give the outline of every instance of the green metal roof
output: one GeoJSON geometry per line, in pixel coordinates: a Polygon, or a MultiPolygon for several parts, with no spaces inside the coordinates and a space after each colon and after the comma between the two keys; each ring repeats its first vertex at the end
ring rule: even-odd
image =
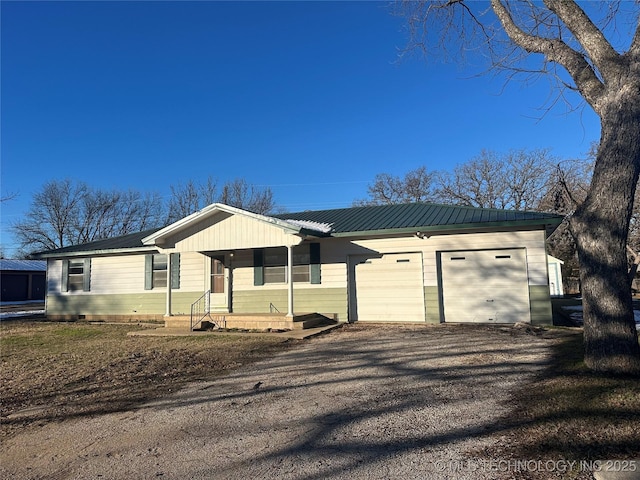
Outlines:
{"type": "Polygon", "coordinates": [[[98,252],[113,253],[122,250],[137,250],[152,249],[152,247],[143,246],[142,239],[158,231],[160,227],[148,230],[106,239],[98,240],[86,243],[61,248],[38,253],[35,257],[43,257],[41,258],[60,256],[72,256],[79,253],[94,253],[98,252]]]}
{"type": "Polygon", "coordinates": [[[488,227],[521,226],[530,225],[557,225],[562,222],[563,216],[548,213],[486,209],[459,206],[424,203],[355,207],[349,208],[281,214],[273,216],[282,219],[315,222],[332,226],[330,235],[341,236],[360,233],[389,233],[414,230],[429,231],[465,229],[488,227]]]}
{"type": "MultiPolygon", "coordinates": [[[[301,212],[272,215],[275,219],[297,221],[296,225],[302,225],[300,232],[318,236],[346,236],[388,234],[413,232],[458,231],[485,228],[524,227],[554,227],[561,223],[563,216],[548,213],[513,211],[422,203],[356,207],[349,208],[301,212]]],[[[35,255],[40,258],[72,256],[84,254],[113,253],[131,251],[154,250],[157,247],[144,245],[141,240],[161,230],[161,227],[141,232],[43,252],[35,255]]]]}

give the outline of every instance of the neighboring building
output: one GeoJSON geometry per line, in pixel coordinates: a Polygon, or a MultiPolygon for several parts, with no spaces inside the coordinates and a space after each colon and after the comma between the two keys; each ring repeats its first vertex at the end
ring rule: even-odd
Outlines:
{"type": "Polygon", "coordinates": [[[20,260],[0,259],[0,301],[7,302],[44,301],[46,290],[46,268],[47,262],[42,260],[20,260]]]}
{"type": "Polygon", "coordinates": [[[551,324],[549,277],[545,244],[547,236],[557,227],[563,217],[545,213],[508,211],[428,204],[414,204],[362,207],[262,216],[221,204],[214,204],[163,228],[46,252],[39,256],[48,260],[47,316],[62,319],[72,316],[121,318],[125,320],[189,315],[193,304],[205,293],[207,310],[230,319],[231,315],[280,312],[291,317],[306,312],[319,312],[343,321],[520,323],[551,324]]]}
{"type": "Polygon", "coordinates": [[[551,296],[556,297],[564,296],[563,285],[562,268],[561,268],[564,263],[563,261],[548,254],[549,285],[551,296]]]}

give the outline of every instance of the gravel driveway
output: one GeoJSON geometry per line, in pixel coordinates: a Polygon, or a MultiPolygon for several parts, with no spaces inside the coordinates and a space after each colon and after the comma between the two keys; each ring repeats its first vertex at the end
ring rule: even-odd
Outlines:
{"type": "Polygon", "coordinates": [[[552,340],[510,328],[461,326],[352,325],[309,340],[296,348],[213,381],[195,384],[177,393],[126,412],[87,418],[78,418],[29,430],[5,441],[0,456],[1,478],[212,479],[288,478],[292,479],[357,478],[497,478],[496,472],[471,471],[453,472],[461,462],[479,449],[504,442],[498,418],[509,409],[510,394],[544,367],[552,340]]]}

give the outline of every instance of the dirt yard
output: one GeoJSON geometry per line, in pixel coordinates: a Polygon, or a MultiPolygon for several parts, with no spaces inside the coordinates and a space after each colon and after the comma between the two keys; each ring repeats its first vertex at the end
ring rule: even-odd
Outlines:
{"type": "Polygon", "coordinates": [[[2,385],[0,439],[30,427],[72,418],[125,410],[139,404],[174,392],[190,382],[213,378],[292,346],[294,342],[286,342],[274,336],[162,337],[130,337],[126,333],[149,328],[141,325],[72,323],[19,320],[1,322],[1,344],[0,384],[2,385]]]}
{"type": "MultiPolygon", "coordinates": [[[[209,350],[217,350],[219,340],[210,339],[198,344],[190,361],[167,361],[190,350],[170,339],[128,338],[128,354],[116,361],[96,350],[93,360],[101,374],[68,383],[54,368],[53,383],[44,374],[39,377],[48,386],[78,382],[78,395],[96,395],[85,407],[99,400],[100,409],[66,410],[60,405],[52,410],[46,405],[56,388],[36,389],[26,411],[11,413],[0,457],[0,478],[210,479],[285,478],[295,479],[358,478],[502,479],[513,478],[593,478],[589,471],[575,471],[561,476],[563,464],[552,464],[554,470],[539,472],[500,470],[496,462],[511,458],[558,461],[558,450],[545,450],[563,428],[561,412],[549,427],[549,412],[522,411],[527,399],[535,396],[538,404],[566,404],[550,385],[540,381],[562,352],[558,347],[575,333],[501,327],[452,326],[350,325],[313,339],[291,344],[263,345],[267,352],[244,349],[251,358],[229,367],[223,376],[204,360],[209,350]],[[194,363],[199,367],[184,374],[192,379],[199,375],[200,381],[180,384],[171,371],[194,363]],[[108,397],[100,397],[100,389],[108,390],[108,397]],[[543,396],[548,388],[554,402],[543,396]],[[150,351],[163,361],[152,361],[150,351]],[[536,450],[530,442],[543,446],[536,450]],[[115,385],[108,387],[108,376],[115,385]]],[[[636,397],[621,399],[636,409],[635,424],[622,431],[628,450],[617,444],[617,453],[630,454],[637,452],[637,406],[636,397]]],[[[559,438],[574,445],[583,440],[568,432],[559,438]]],[[[609,435],[599,427],[592,435],[609,435]]],[[[567,380],[558,381],[566,390],[567,380]]],[[[116,350],[104,344],[104,351],[116,350]]],[[[604,386],[610,394],[616,388],[604,386]]],[[[599,411],[608,424],[612,421],[599,411]]]]}

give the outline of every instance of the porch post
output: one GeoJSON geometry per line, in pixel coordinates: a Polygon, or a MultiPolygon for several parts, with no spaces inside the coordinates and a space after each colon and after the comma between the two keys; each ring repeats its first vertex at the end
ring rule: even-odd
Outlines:
{"type": "Polygon", "coordinates": [[[167,253],[167,279],[166,286],[167,284],[166,291],[166,307],[165,316],[171,316],[171,296],[172,292],[171,283],[171,254],[167,253]]]}
{"type": "Polygon", "coordinates": [[[294,311],[293,298],[293,246],[289,245],[287,247],[287,268],[288,290],[288,312],[286,316],[291,318],[294,316],[293,309],[294,311]]]}

